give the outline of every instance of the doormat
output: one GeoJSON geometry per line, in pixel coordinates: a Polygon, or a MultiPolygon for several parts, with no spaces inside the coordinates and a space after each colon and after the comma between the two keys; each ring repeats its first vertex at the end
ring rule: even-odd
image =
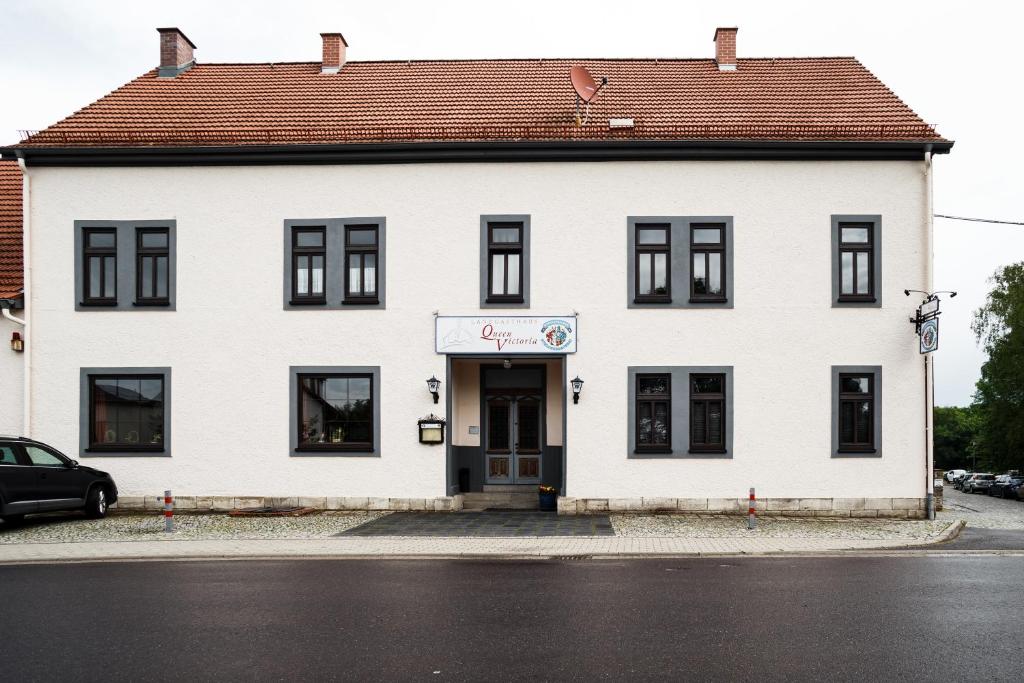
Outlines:
{"type": "Polygon", "coordinates": [[[607,515],[560,516],[552,512],[495,510],[491,511],[457,512],[396,512],[372,520],[335,535],[344,537],[391,536],[446,537],[572,537],[614,536],[615,532],[607,515]]]}
{"type": "Polygon", "coordinates": [[[308,515],[317,512],[316,508],[306,507],[250,507],[248,508],[232,509],[227,515],[234,517],[295,517],[308,515]]]}

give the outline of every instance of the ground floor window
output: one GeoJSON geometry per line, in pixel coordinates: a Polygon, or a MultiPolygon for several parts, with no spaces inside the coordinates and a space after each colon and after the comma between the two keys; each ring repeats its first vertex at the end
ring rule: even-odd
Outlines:
{"type": "Polygon", "coordinates": [[[725,450],[725,374],[701,374],[693,373],[689,375],[690,397],[690,451],[721,452],[725,450]]]}
{"type": "Polygon", "coordinates": [[[833,457],[854,456],[880,456],[881,417],[879,408],[881,391],[881,368],[876,366],[832,366],[832,386],[833,424],[832,433],[833,457]]]}
{"type": "Polygon", "coordinates": [[[168,454],[170,368],[82,368],[81,444],[83,453],[104,454],[168,454]]]}
{"type": "Polygon", "coordinates": [[[379,452],[380,424],[380,373],[378,367],[291,367],[291,446],[293,455],[375,455],[379,452]]]}

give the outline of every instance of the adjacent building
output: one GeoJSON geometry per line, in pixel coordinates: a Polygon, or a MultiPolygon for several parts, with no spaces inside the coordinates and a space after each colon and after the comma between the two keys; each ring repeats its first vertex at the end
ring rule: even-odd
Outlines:
{"type": "Polygon", "coordinates": [[[23,213],[22,202],[22,189],[23,177],[17,162],[0,160],[0,338],[10,343],[10,352],[0,346],[0,434],[20,434],[23,430],[24,371],[23,366],[24,334],[24,306],[22,224],[23,213]]]}
{"type": "MultiPolygon", "coordinates": [[[[930,480],[925,377],[903,289],[931,289],[931,158],[952,146],[853,57],[736,59],[736,28],[716,31],[714,59],[535,59],[350,62],[342,34],[324,33],[322,60],[314,63],[206,64],[194,59],[195,45],[177,28],[160,29],[160,66],[1,154],[25,167],[27,350],[23,432],[115,474],[125,504],[172,488],[183,505],[222,506],[275,498],[342,508],[447,509],[489,504],[484,494],[534,492],[540,483],[558,488],[561,512],[634,509],[741,510],[752,486],[768,509],[800,514],[921,516],[930,480]]],[[[5,370],[5,390],[21,383],[5,370]]]]}

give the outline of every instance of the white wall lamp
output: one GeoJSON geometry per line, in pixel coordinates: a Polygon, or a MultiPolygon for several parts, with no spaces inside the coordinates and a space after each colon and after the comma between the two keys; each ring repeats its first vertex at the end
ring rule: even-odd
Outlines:
{"type": "Polygon", "coordinates": [[[577,376],[570,381],[573,393],[573,403],[578,404],[579,400],[579,396],[582,390],[583,385],[584,381],[577,376]]]}
{"type": "Polygon", "coordinates": [[[436,378],[433,374],[430,379],[426,380],[428,390],[433,396],[433,400],[436,405],[439,401],[439,389],[442,382],[436,378]]]}

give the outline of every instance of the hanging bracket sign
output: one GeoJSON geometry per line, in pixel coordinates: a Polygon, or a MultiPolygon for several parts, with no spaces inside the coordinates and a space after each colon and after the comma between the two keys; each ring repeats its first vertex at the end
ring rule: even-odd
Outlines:
{"type": "Polygon", "coordinates": [[[435,316],[435,352],[441,354],[486,354],[505,355],[528,354],[571,354],[577,351],[577,320],[575,315],[563,316],[439,316],[435,316]]]}
{"type": "Polygon", "coordinates": [[[915,325],[915,330],[919,337],[919,354],[927,354],[936,351],[938,347],[938,316],[941,314],[939,310],[939,299],[935,296],[929,296],[918,308],[914,317],[909,320],[915,325]]]}

